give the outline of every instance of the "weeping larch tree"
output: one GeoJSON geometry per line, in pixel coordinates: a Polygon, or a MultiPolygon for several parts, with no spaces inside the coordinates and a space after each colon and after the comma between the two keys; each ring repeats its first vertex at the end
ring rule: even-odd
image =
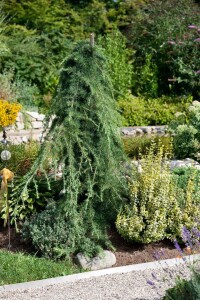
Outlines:
{"type": "Polygon", "coordinates": [[[55,96],[48,116],[46,128],[47,132],[39,154],[31,170],[24,178],[22,197],[26,197],[29,183],[33,181],[39,170],[43,172],[48,180],[48,175],[45,169],[47,158],[51,160],[52,167],[56,173],[59,167],[62,173],[61,186],[63,193],[62,198],[56,201],[51,208],[52,212],[51,223],[49,219],[44,217],[49,209],[35,216],[34,220],[27,221],[25,226],[33,243],[44,255],[46,250],[40,246],[42,235],[47,238],[50,231],[57,241],[52,242],[48,256],[53,256],[57,253],[64,253],[68,255],[80,251],[93,255],[101,247],[108,246],[105,231],[106,226],[114,220],[121,203],[122,195],[126,189],[125,179],[123,170],[124,158],[119,130],[119,117],[116,107],[116,103],[112,95],[112,86],[106,68],[106,61],[99,48],[86,41],[77,42],[71,54],[64,62],[61,70],[60,77],[55,96]],[[39,243],[33,236],[42,230],[39,243]],[[57,228],[58,224],[62,224],[62,230],[57,228]],[[62,234],[57,232],[61,230],[62,234]]]}

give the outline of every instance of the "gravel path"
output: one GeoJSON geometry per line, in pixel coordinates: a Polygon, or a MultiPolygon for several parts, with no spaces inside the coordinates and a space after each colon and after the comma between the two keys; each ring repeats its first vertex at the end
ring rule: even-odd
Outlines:
{"type": "Polygon", "coordinates": [[[164,269],[137,271],[121,274],[115,274],[89,278],[87,279],[82,279],[74,282],[62,283],[38,288],[23,290],[5,291],[0,293],[0,299],[8,300],[76,300],[156,300],[161,299],[167,288],[173,285],[174,281],[175,275],[179,274],[189,278],[189,269],[185,264],[177,267],[167,267],[164,269]],[[155,286],[148,285],[147,280],[155,281],[155,286]],[[152,279],[152,273],[157,279],[159,280],[152,279]]]}

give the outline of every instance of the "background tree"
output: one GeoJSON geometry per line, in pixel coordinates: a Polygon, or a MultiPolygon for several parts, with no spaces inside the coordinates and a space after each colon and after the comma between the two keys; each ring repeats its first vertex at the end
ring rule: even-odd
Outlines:
{"type": "Polygon", "coordinates": [[[35,247],[48,256],[54,256],[59,253],[83,251],[94,254],[99,245],[105,246],[106,242],[105,233],[105,226],[114,221],[121,202],[122,193],[126,187],[122,169],[124,159],[118,127],[118,116],[111,90],[111,83],[107,74],[105,58],[97,47],[92,48],[87,42],[79,42],[75,47],[70,57],[64,62],[55,96],[48,119],[55,115],[50,130],[42,146],[41,151],[31,170],[24,179],[25,185],[22,192],[22,197],[27,196],[29,183],[35,179],[38,169],[45,172],[45,162],[48,157],[52,160],[52,166],[56,171],[60,166],[62,170],[61,188],[64,192],[63,198],[50,208],[49,213],[54,215],[54,221],[47,217],[48,210],[36,216],[34,220],[25,226],[27,234],[32,240],[35,247]],[[44,247],[45,241],[40,239],[42,235],[48,242],[48,247],[44,247]],[[57,238],[51,245],[52,235],[57,238]],[[62,222],[62,231],[59,227],[62,222]]]}
{"type": "Polygon", "coordinates": [[[117,30],[103,36],[100,36],[99,40],[99,44],[103,46],[105,56],[108,62],[108,69],[112,82],[114,90],[114,94],[116,99],[120,97],[125,97],[132,87],[133,81],[133,63],[132,65],[134,52],[127,48],[126,43],[126,38],[121,34],[119,30],[117,30]]]}
{"type": "MultiPolygon", "coordinates": [[[[180,0],[174,5],[174,0],[157,0],[155,1],[150,1],[140,8],[140,13],[136,16],[132,14],[132,21],[125,27],[123,32],[126,36],[130,46],[136,50],[135,69],[137,72],[136,76],[139,78],[145,67],[148,62],[147,57],[151,57],[151,67],[147,75],[147,83],[152,73],[157,74],[158,90],[159,95],[172,93],[179,94],[191,94],[198,97],[199,76],[195,72],[200,68],[199,51],[199,43],[193,41],[199,37],[198,27],[199,29],[199,18],[200,6],[192,0],[180,0]],[[195,25],[197,30],[188,28],[189,25],[195,25]]],[[[143,80],[135,86],[140,85],[140,92],[145,89],[146,81],[143,75],[143,80]]],[[[133,87],[133,93],[135,93],[135,87],[133,87]]]]}

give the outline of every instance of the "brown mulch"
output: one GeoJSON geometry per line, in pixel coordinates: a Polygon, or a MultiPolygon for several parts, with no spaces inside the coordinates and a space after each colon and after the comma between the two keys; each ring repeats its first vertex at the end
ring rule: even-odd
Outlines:
{"type": "Polygon", "coordinates": [[[168,240],[166,240],[159,242],[148,244],[147,245],[141,244],[129,243],[122,238],[115,230],[111,230],[109,236],[111,241],[113,245],[116,249],[115,253],[117,262],[114,267],[140,263],[151,262],[156,260],[173,258],[180,257],[180,253],[175,248],[173,243],[168,240]]]}
{"type": "MultiPolygon", "coordinates": [[[[140,244],[132,244],[125,241],[114,229],[109,231],[109,236],[111,241],[113,245],[116,250],[115,253],[117,262],[113,267],[149,262],[154,261],[158,259],[167,259],[171,258],[180,257],[180,253],[175,249],[174,245],[170,241],[166,240],[159,242],[146,245],[140,244]]],[[[30,245],[26,244],[21,238],[19,233],[16,233],[15,229],[11,228],[11,243],[10,252],[17,252],[21,251],[27,253],[34,253],[34,252],[30,245]]],[[[8,229],[0,225],[0,249],[8,250],[8,229]]],[[[187,249],[184,250],[187,252],[187,249]]]]}

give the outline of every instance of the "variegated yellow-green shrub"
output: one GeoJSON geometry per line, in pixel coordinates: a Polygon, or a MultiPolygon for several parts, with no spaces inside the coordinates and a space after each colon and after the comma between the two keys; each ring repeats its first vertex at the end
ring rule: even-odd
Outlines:
{"type": "Polygon", "coordinates": [[[147,155],[142,158],[140,162],[143,170],[139,173],[135,167],[133,171],[133,176],[130,182],[130,202],[123,207],[117,217],[116,224],[117,230],[125,239],[136,242],[147,243],[159,241],[165,238],[173,238],[181,236],[181,230],[184,224],[189,228],[197,224],[197,220],[200,219],[200,214],[198,208],[198,197],[194,196],[193,191],[193,179],[189,178],[187,191],[185,192],[180,188],[176,184],[172,177],[167,160],[167,154],[163,155],[163,145],[159,146],[158,154],[154,155],[156,146],[153,142],[147,155]]]}

